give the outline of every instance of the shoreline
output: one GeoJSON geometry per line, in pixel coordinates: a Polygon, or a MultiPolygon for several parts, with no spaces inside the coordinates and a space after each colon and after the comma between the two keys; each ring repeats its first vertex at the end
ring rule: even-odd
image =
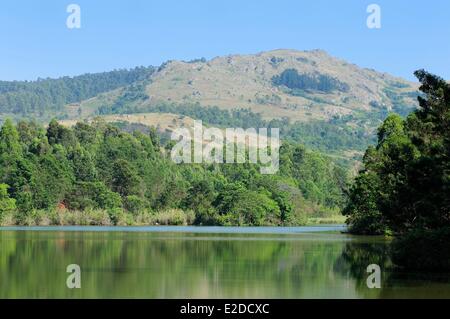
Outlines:
{"type": "Polygon", "coordinates": [[[72,225],[68,226],[0,226],[0,232],[5,231],[60,231],[75,232],[79,231],[106,232],[138,232],[161,233],[206,233],[229,234],[241,233],[242,234],[293,234],[306,233],[329,232],[337,232],[342,233],[348,227],[344,224],[322,224],[320,225],[298,226],[171,226],[167,225],[155,226],[83,226],[85,225],[76,226],[72,225]]]}

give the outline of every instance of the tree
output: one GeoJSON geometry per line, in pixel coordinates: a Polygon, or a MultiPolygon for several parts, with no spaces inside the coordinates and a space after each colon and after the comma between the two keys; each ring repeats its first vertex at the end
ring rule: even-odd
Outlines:
{"type": "Polygon", "coordinates": [[[92,181],[96,180],[97,176],[97,172],[94,161],[90,153],[82,147],[78,145],[76,148],[69,152],[68,157],[71,163],[76,179],[80,181],[92,181]]]}
{"type": "Polygon", "coordinates": [[[122,207],[122,200],[119,194],[114,192],[107,188],[105,184],[97,181],[93,182],[88,182],[80,181],[75,183],[70,193],[65,198],[66,203],[70,209],[85,210],[91,208],[109,209],[120,208],[122,207]]]}
{"type": "Polygon", "coordinates": [[[196,224],[203,225],[212,225],[217,223],[215,209],[213,205],[213,201],[215,200],[215,194],[213,185],[207,180],[201,180],[192,183],[185,200],[185,206],[190,209],[194,211],[196,215],[196,224]]]}
{"type": "Polygon", "coordinates": [[[113,190],[123,196],[139,194],[140,190],[139,186],[141,181],[135,170],[128,161],[124,160],[118,160],[113,164],[112,179],[112,186],[113,190]]]}
{"type": "MultiPolygon", "coordinates": [[[[6,121],[0,132],[0,183],[9,185],[8,196],[15,201],[18,224],[35,217],[38,223],[43,215],[49,220],[58,222],[52,212],[57,207],[80,211],[94,219],[106,214],[117,223],[132,219],[143,220],[146,211],[167,211],[173,209],[194,212],[195,219],[183,213],[168,218],[182,217],[199,225],[284,225],[296,225],[305,223],[312,206],[322,213],[331,211],[340,205],[345,176],[328,158],[292,143],[286,143],[282,148],[280,173],[272,176],[261,175],[258,164],[211,164],[175,165],[163,150],[164,142],[160,141],[154,130],[129,133],[112,124],[97,119],[92,124],[78,123],[73,127],[64,127],[53,119],[46,129],[34,122],[21,122],[16,126],[10,121],[6,121]]],[[[238,117],[246,118],[247,123],[260,123],[261,119],[248,111],[242,110],[225,113],[217,108],[205,109],[198,107],[191,111],[213,119],[219,114],[218,122],[244,124],[238,117]]]]}
{"type": "Polygon", "coordinates": [[[130,195],[125,198],[124,204],[124,208],[128,211],[134,214],[141,212],[148,208],[149,206],[148,202],[144,199],[138,196],[134,195],[130,195]]]}
{"type": "Polygon", "coordinates": [[[266,222],[265,218],[273,216],[280,216],[280,211],[276,202],[269,197],[267,193],[260,193],[245,189],[242,184],[229,184],[220,192],[218,198],[217,197],[218,208],[222,216],[218,219],[224,224],[245,225],[256,225],[260,226],[265,224],[266,222]]]}
{"type": "Polygon", "coordinates": [[[390,115],[378,129],[378,143],[375,149],[369,148],[364,159],[364,168],[359,174],[349,194],[349,201],[343,213],[349,216],[348,220],[351,232],[374,234],[382,233],[384,229],[389,229],[397,235],[397,239],[394,243],[394,259],[403,266],[416,268],[420,266],[420,262],[413,262],[402,248],[407,248],[415,257],[424,260],[423,269],[435,264],[436,268],[450,266],[449,255],[441,261],[430,262],[439,254],[431,255],[433,243],[439,242],[439,247],[450,250],[448,239],[450,221],[450,85],[440,78],[421,70],[415,73],[421,83],[420,90],[425,93],[425,97],[419,97],[420,108],[403,120],[397,115],[390,115]],[[425,244],[413,252],[415,246],[412,241],[422,240],[425,244]]]}
{"type": "MultiPolygon", "coordinates": [[[[77,103],[105,92],[146,80],[154,71],[155,67],[138,67],[130,70],[116,70],[109,72],[90,74],[86,74],[74,77],[64,77],[56,79],[39,79],[36,81],[0,81],[0,112],[5,113],[13,113],[28,117],[33,113],[41,117],[48,113],[62,110],[66,104],[77,103]]],[[[78,108],[79,113],[82,108],[78,108]]]]}
{"type": "Polygon", "coordinates": [[[16,208],[15,201],[16,203],[15,199],[9,197],[8,190],[9,186],[6,184],[0,184],[0,222],[1,222],[5,214],[9,213],[15,210],[16,208]]]}
{"type": "Polygon", "coordinates": [[[373,172],[369,171],[358,176],[349,192],[349,202],[343,211],[344,215],[349,216],[347,222],[350,226],[351,232],[359,234],[377,235],[386,233],[386,225],[383,217],[378,208],[378,196],[380,193],[380,182],[377,175],[373,172]]]}
{"type": "Polygon", "coordinates": [[[1,129],[0,134],[0,154],[5,157],[6,156],[17,156],[21,154],[21,147],[19,141],[19,136],[18,132],[16,128],[10,119],[6,119],[6,120],[1,129]]]}

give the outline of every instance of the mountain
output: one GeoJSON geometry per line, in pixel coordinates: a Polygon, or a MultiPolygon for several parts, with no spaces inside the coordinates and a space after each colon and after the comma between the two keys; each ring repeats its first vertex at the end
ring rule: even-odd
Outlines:
{"type": "Polygon", "coordinates": [[[248,108],[267,119],[287,117],[293,120],[328,119],[338,116],[348,115],[358,112],[377,112],[383,109],[403,113],[416,105],[417,84],[384,73],[362,68],[331,56],[321,50],[306,51],[284,50],[274,50],[253,55],[232,55],[214,58],[210,60],[200,59],[186,62],[182,61],[169,61],[160,66],[156,71],[154,67],[115,71],[56,79],[40,79],[36,81],[0,81],[0,111],[3,115],[10,114],[32,115],[37,117],[50,111],[61,116],[75,118],[81,115],[96,113],[100,107],[116,106],[115,113],[120,113],[120,100],[129,99],[138,109],[164,104],[198,104],[202,106],[216,106],[222,109],[248,108]]]}
{"type": "Polygon", "coordinates": [[[275,50],[251,55],[230,55],[207,60],[203,58],[190,61],[169,61],[158,67],[147,67],[55,79],[48,79],[31,82],[0,82],[0,120],[7,117],[20,118],[37,118],[46,122],[51,116],[70,121],[91,118],[98,115],[110,117],[105,120],[111,120],[111,115],[144,113],[152,115],[131,117],[133,121],[145,125],[159,122],[157,113],[162,113],[162,130],[166,130],[169,116],[175,122],[178,114],[196,119],[202,119],[205,123],[225,127],[257,127],[262,125],[282,128],[282,136],[326,152],[346,157],[360,157],[362,152],[374,137],[374,131],[390,111],[405,115],[417,106],[418,84],[374,70],[362,68],[331,56],[322,50],[303,51],[289,50],[275,50]]]}
{"type": "MultiPolygon", "coordinates": [[[[307,51],[276,50],[252,55],[233,55],[215,58],[209,61],[202,59],[189,62],[177,61],[167,61],[151,77],[149,83],[142,88],[142,92],[148,98],[136,104],[137,109],[163,104],[198,104],[202,106],[216,106],[223,109],[248,108],[268,119],[285,117],[302,121],[314,119],[326,120],[338,116],[349,115],[355,112],[377,112],[384,110],[404,113],[416,105],[417,84],[387,74],[365,69],[335,58],[320,50],[307,51]]],[[[124,91],[119,90],[80,104],[89,110],[108,103],[112,96],[118,99],[124,91]]]]}

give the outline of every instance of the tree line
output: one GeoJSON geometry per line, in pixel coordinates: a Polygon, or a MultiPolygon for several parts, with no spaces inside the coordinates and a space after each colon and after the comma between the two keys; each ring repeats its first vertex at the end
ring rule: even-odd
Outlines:
{"type": "Polygon", "coordinates": [[[146,134],[138,131],[128,133],[98,119],[89,124],[80,122],[71,128],[65,127],[53,119],[46,128],[35,122],[22,121],[14,125],[11,120],[6,120],[0,131],[0,219],[3,224],[110,224],[116,225],[153,224],[240,225],[295,225],[304,224],[309,216],[328,216],[337,213],[344,202],[344,193],[347,177],[345,170],[318,153],[308,150],[300,144],[284,143],[280,150],[280,172],[276,175],[261,175],[257,164],[187,164],[177,165],[171,161],[166,145],[162,145],[154,128],[146,134]]]}
{"type": "MultiPolygon", "coordinates": [[[[114,114],[130,114],[152,112],[177,114],[201,120],[208,125],[218,126],[224,128],[230,127],[255,128],[265,127],[270,128],[279,128],[281,139],[294,143],[302,144],[313,150],[321,152],[325,154],[340,154],[345,151],[350,150],[357,150],[362,152],[371,144],[375,141],[373,135],[364,128],[363,125],[348,125],[351,121],[362,122],[366,122],[370,120],[380,122],[379,118],[375,119],[360,118],[357,116],[335,117],[326,121],[313,120],[302,122],[299,121],[293,122],[287,117],[277,119],[267,120],[263,119],[260,113],[256,113],[249,109],[241,108],[237,108],[230,110],[222,109],[216,106],[205,107],[198,104],[188,104],[162,103],[145,107],[134,105],[128,99],[128,103],[118,102],[108,106],[104,105],[99,108],[99,115],[114,114]]],[[[383,120],[387,115],[380,116],[383,120]]],[[[126,99],[119,97],[119,101],[126,99]]]]}
{"type": "Polygon", "coordinates": [[[120,87],[126,86],[139,81],[147,80],[154,71],[154,67],[137,67],[129,70],[123,69],[100,73],[88,74],[72,77],[67,76],[56,79],[39,79],[35,81],[0,81],[0,112],[24,115],[37,114],[41,116],[50,112],[61,111],[66,104],[75,103],[95,96],[101,93],[113,90],[120,87]]]}
{"type": "Polygon", "coordinates": [[[348,217],[351,232],[359,234],[393,234],[396,238],[392,247],[393,261],[402,266],[419,269],[450,269],[450,84],[443,79],[420,69],[415,74],[421,84],[422,95],[418,97],[420,108],[413,112],[405,119],[396,114],[389,115],[378,130],[376,146],[370,146],[365,153],[363,161],[364,167],[359,174],[350,190],[348,203],[343,211],[348,217]]]}

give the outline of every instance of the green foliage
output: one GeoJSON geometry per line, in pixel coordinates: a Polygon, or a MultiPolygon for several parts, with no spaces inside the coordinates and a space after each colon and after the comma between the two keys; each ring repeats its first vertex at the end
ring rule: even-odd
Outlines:
{"type": "MultiPolygon", "coordinates": [[[[350,192],[349,201],[343,213],[349,216],[350,230],[356,233],[378,234],[390,229],[399,237],[396,252],[397,260],[402,266],[416,268],[440,267],[440,261],[433,261],[439,255],[431,251],[426,255],[427,247],[434,245],[433,232],[440,238],[440,229],[450,228],[450,129],[450,85],[442,79],[422,70],[415,73],[422,84],[420,89],[426,96],[418,96],[420,108],[412,113],[404,120],[398,115],[390,115],[379,128],[377,148],[369,148],[364,158],[364,166],[350,192]],[[431,240],[413,250],[415,241],[429,235],[431,240]],[[406,256],[407,252],[399,253],[404,248],[410,250],[415,257],[423,256],[423,261],[416,261],[406,256]]],[[[437,246],[449,252],[450,247],[448,236],[437,246]]],[[[447,258],[443,265],[449,266],[447,258]]]]}
{"type": "Polygon", "coordinates": [[[103,182],[97,181],[93,182],[77,181],[74,185],[71,192],[68,193],[65,198],[68,208],[76,210],[85,210],[89,208],[98,209],[107,209],[122,208],[122,199],[119,194],[114,192],[107,188],[103,182]]]}
{"type": "Polygon", "coordinates": [[[269,224],[269,220],[279,220],[280,214],[280,209],[276,202],[269,197],[270,195],[249,190],[239,184],[226,185],[217,198],[219,212],[221,215],[219,218],[221,224],[228,225],[253,225],[260,226],[265,224],[269,224]]]}
{"type": "Polygon", "coordinates": [[[306,90],[319,91],[327,93],[334,91],[348,92],[349,88],[348,84],[342,82],[330,76],[323,74],[315,73],[317,74],[299,74],[296,69],[286,69],[279,75],[272,78],[273,84],[277,86],[284,86],[290,89],[294,90],[293,93],[297,90],[301,90],[302,91],[306,90]]]}
{"type": "Polygon", "coordinates": [[[339,166],[334,164],[318,153],[309,151],[302,146],[288,143],[284,143],[280,150],[280,160],[282,164],[280,168],[281,174],[292,181],[302,193],[304,197],[310,200],[326,207],[341,207],[344,201],[343,190],[345,190],[347,182],[347,173],[339,166]]]}
{"type": "MultiPolygon", "coordinates": [[[[364,128],[367,122],[374,124],[382,121],[386,116],[384,111],[371,116],[374,118],[368,118],[362,115],[337,116],[327,121],[319,121],[299,122],[291,123],[288,118],[276,119],[268,121],[263,119],[259,113],[255,113],[248,109],[242,109],[224,110],[217,107],[203,107],[198,104],[161,104],[144,108],[138,106],[134,107],[129,105],[125,108],[112,109],[106,106],[99,108],[99,114],[120,113],[118,114],[150,112],[179,114],[182,116],[188,116],[202,121],[206,124],[222,127],[237,127],[248,128],[271,127],[280,129],[280,137],[289,141],[303,144],[315,150],[328,154],[341,153],[347,150],[356,150],[363,151],[367,146],[376,141],[372,133],[364,128]],[[348,125],[354,121],[357,125],[348,125]]],[[[122,129],[129,131],[136,129],[144,132],[149,130],[148,127],[136,124],[127,124],[123,122],[116,124],[122,129]]],[[[168,140],[169,136],[163,136],[163,140],[168,140]]]]}
{"type": "Polygon", "coordinates": [[[145,87],[144,83],[140,82],[138,83],[134,83],[124,88],[119,96],[112,105],[105,105],[101,106],[98,110],[99,114],[120,113],[132,112],[135,106],[135,102],[140,102],[148,100],[150,98],[145,91],[145,87]]]}
{"type": "Polygon", "coordinates": [[[380,235],[385,233],[387,229],[382,215],[378,209],[377,204],[377,195],[380,191],[380,184],[376,175],[372,172],[368,172],[364,174],[360,174],[356,179],[349,192],[349,202],[343,211],[343,214],[348,216],[347,223],[351,226],[350,231],[357,234],[380,235]]]}
{"type": "Polygon", "coordinates": [[[405,92],[398,93],[394,88],[402,88],[403,85],[400,83],[397,84],[399,85],[391,84],[392,88],[388,87],[383,90],[386,95],[391,103],[393,107],[393,111],[405,117],[412,111],[413,107],[405,102],[404,99],[406,97],[416,98],[421,95],[417,92],[409,92],[405,93],[405,92]]]}
{"type": "Polygon", "coordinates": [[[185,207],[194,210],[196,213],[196,224],[203,225],[213,225],[218,223],[217,218],[216,211],[214,207],[213,202],[216,197],[216,191],[215,193],[213,182],[205,179],[200,180],[192,182],[187,194],[185,201],[185,207]]]}
{"type": "Polygon", "coordinates": [[[112,186],[113,190],[123,196],[133,195],[138,193],[140,184],[140,178],[135,170],[127,160],[120,159],[115,161],[112,168],[112,186]]]}
{"type": "Polygon", "coordinates": [[[124,208],[128,211],[134,214],[136,214],[139,212],[143,211],[148,208],[148,204],[146,200],[138,196],[134,195],[128,195],[130,196],[126,196],[124,203],[124,208]]]}
{"type": "Polygon", "coordinates": [[[105,106],[99,108],[99,114],[112,114],[141,113],[150,112],[179,114],[201,120],[207,123],[225,127],[240,127],[244,128],[253,127],[264,127],[266,123],[262,118],[260,114],[255,113],[248,109],[234,109],[230,111],[221,109],[215,106],[209,107],[203,107],[198,104],[182,104],[166,103],[145,107],[129,105],[123,108],[113,108],[105,106]]]}
{"type": "Polygon", "coordinates": [[[189,225],[193,223],[195,216],[193,212],[191,211],[184,212],[178,209],[169,209],[169,210],[158,212],[150,216],[150,224],[163,225],[171,225],[175,226],[180,225],[189,225]]]}
{"type": "Polygon", "coordinates": [[[342,206],[346,175],[342,169],[323,156],[298,145],[287,143],[280,149],[281,167],[277,175],[262,175],[257,164],[210,164],[176,165],[167,156],[167,151],[162,149],[159,139],[154,130],[149,130],[146,134],[139,132],[128,133],[101,121],[94,121],[91,125],[79,122],[72,128],[63,127],[53,119],[45,130],[34,122],[21,122],[16,126],[10,121],[6,121],[0,132],[0,182],[9,185],[9,197],[4,199],[14,201],[17,208],[16,222],[20,224],[72,224],[78,221],[83,224],[98,224],[127,225],[139,223],[179,224],[194,223],[198,225],[293,225],[303,223],[315,213],[331,212],[342,206]],[[63,216],[60,210],[66,212],[67,217],[63,216]],[[155,218],[155,210],[159,217],[155,218]]]}
{"type": "Polygon", "coordinates": [[[38,116],[42,116],[49,112],[61,111],[66,104],[80,102],[104,92],[110,91],[120,87],[126,86],[138,81],[147,80],[154,70],[154,67],[138,67],[130,70],[117,70],[109,72],[82,75],[74,77],[64,77],[57,79],[39,79],[36,81],[0,81],[0,112],[24,115],[36,114],[38,116]]]}
{"type": "Polygon", "coordinates": [[[315,121],[291,123],[281,120],[272,120],[269,124],[270,127],[277,127],[281,128],[280,133],[283,138],[294,142],[303,144],[312,149],[328,154],[338,154],[348,150],[355,150],[362,151],[368,147],[374,140],[373,135],[360,126],[351,126],[346,123],[354,118],[346,120],[334,118],[328,121],[315,121]]]}
{"type": "Polygon", "coordinates": [[[8,190],[8,185],[4,184],[0,184],[0,222],[1,224],[4,215],[10,213],[16,209],[15,199],[9,197],[8,190]]]}

